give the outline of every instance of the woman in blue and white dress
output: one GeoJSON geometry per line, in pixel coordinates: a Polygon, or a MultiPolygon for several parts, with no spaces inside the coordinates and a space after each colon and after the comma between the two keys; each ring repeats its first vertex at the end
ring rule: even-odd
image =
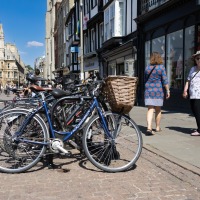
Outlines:
{"type": "Polygon", "coordinates": [[[200,136],[200,51],[197,51],[196,54],[195,54],[192,56],[196,63],[196,66],[192,67],[187,78],[187,80],[184,88],[183,95],[184,98],[187,98],[188,94],[188,89],[189,87],[190,101],[191,109],[193,113],[196,120],[197,125],[197,129],[193,132],[192,131],[191,136],[200,136]]]}
{"type": "Polygon", "coordinates": [[[163,106],[164,95],[163,86],[165,87],[166,91],[166,98],[168,99],[170,96],[170,92],[168,84],[168,81],[165,68],[163,64],[163,60],[161,56],[158,52],[154,52],[151,54],[150,61],[150,65],[148,65],[145,69],[145,95],[144,93],[145,104],[148,108],[147,115],[147,128],[146,135],[153,135],[154,133],[152,129],[152,123],[154,112],[155,111],[156,132],[160,132],[161,130],[160,126],[161,116],[161,106],[163,106]]]}

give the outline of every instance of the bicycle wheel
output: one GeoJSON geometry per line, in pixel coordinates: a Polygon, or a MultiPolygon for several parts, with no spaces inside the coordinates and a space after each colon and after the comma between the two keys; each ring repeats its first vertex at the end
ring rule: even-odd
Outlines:
{"type": "Polygon", "coordinates": [[[104,171],[111,172],[118,172],[127,170],[131,168],[135,164],[139,157],[141,153],[142,149],[142,137],[141,132],[135,122],[128,116],[110,112],[106,112],[105,115],[109,131],[113,138],[113,139],[109,138],[105,133],[102,126],[101,120],[99,116],[95,116],[89,121],[87,126],[84,131],[83,140],[83,146],[85,153],[87,157],[91,162],[94,165],[98,168],[104,171]]]}
{"type": "Polygon", "coordinates": [[[7,173],[16,173],[23,172],[31,168],[37,164],[40,160],[46,149],[46,145],[37,142],[47,142],[48,136],[48,130],[44,122],[40,116],[36,115],[31,119],[27,125],[23,130],[22,135],[18,136],[16,133],[22,125],[25,119],[28,114],[28,110],[16,110],[12,110],[6,111],[0,114],[0,171],[7,173]]]}

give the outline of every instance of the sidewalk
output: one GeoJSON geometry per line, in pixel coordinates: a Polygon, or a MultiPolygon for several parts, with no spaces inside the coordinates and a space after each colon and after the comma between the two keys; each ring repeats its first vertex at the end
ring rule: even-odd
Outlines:
{"type": "MultiPolygon", "coordinates": [[[[131,117],[138,125],[143,134],[143,144],[144,148],[157,154],[162,157],[164,157],[172,162],[176,163],[176,164],[181,166],[200,175],[200,159],[199,155],[200,149],[200,137],[197,136],[195,137],[190,136],[192,129],[196,128],[196,124],[195,119],[192,115],[185,113],[181,113],[162,110],[162,115],[161,124],[162,132],[157,133],[153,136],[147,136],[144,134],[146,130],[146,117],[147,107],[142,107],[136,106],[131,110],[130,115],[131,117]]],[[[153,124],[153,128],[155,128],[155,121],[153,124]]]]}
{"type": "MultiPolygon", "coordinates": [[[[147,108],[145,107],[135,106],[130,113],[131,118],[136,122],[143,134],[143,148],[144,148],[178,165],[195,173],[200,175],[200,159],[199,155],[200,149],[200,137],[198,136],[194,137],[190,136],[192,129],[196,128],[195,118],[191,115],[187,113],[173,112],[165,110],[162,110],[162,117],[161,124],[162,132],[157,133],[153,136],[147,136],[144,134],[146,130],[146,116],[147,108]]],[[[0,94],[0,109],[4,106],[1,100],[10,100],[15,96],[11,93],[8,97],[4,94],[0,94]]],[[[153,121],[153,128],[155,128],[155,124],[153,121]]]]}

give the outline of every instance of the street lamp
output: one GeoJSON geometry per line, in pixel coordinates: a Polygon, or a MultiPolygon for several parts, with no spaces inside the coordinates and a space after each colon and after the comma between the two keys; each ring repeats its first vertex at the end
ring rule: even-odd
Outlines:
{"type": "Polygon", "coordinates": [[[81,80],[84,80],[84,76],[83,63],[83,2],[84,1],[80,0],[80,66],[81,80]]]}

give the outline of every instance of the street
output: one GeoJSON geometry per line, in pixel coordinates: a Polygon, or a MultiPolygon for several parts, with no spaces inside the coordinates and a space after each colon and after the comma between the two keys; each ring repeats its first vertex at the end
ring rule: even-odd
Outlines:
{"type": "MultiPolygon", "coordinates": [[[[161,148],[155,141],[161,141],[161,138],[166,139],[168,135],[173,134],[177,139],[183,136],[169,129],[169,125],[173,126],[173,124],[167,124],[168,117],[175,123],[179,123],[172,118],[174,113],[169,113],[163,116],[163,131],[162,135],[148,137],[143,134],[144,146],[141,156],[134,167],[128,171],[119,173],[104,173],[92,165],[85,157],[81,157],[78,151],[72,150],[73,156],[70,158],[56,158],[53,162],[61,168],[55,169],[49,169],[41,163],[39,168],[35,168],[24,173],[18,174],[8,174],[0,173],[1,184],[0,197],[1,200],[10,200],[14,199],[19,200],[47,200],[64,199],[75,200],[79,199],[88,200],[123,200],[135,199],[146,200],[196,200],[200,199],[200,176],[198,165],[199,159],[197,165],[193,164],[193,159],[191,162],[180,156],[172,154],[163,150],[168,144],[162,142],[163,149],[155,151],[152,149],[161,148]]],[[[142,131],[145,129],[145,116],[146,108],[140,107],[134,107],[131,112],[131,116],[138,124],[142,131]]],[[[189,141],[196,140],[200,143],[199,138],[192,138],[188,135],[184,135],[189,141]]],[[[0,99],[10,99],[14,96],[6,97],[1,94],[0,99]]],[[[196,150],[194,158],[199,158],[199,154],[196,150]]],[[[189,121],[191,127],[195,126],[194,121],[189,121]]],[[[170,147],[177,151],[175,146],[170,147]]],[[[186,154],[183,148],[183,154],[186,154]]]]}

